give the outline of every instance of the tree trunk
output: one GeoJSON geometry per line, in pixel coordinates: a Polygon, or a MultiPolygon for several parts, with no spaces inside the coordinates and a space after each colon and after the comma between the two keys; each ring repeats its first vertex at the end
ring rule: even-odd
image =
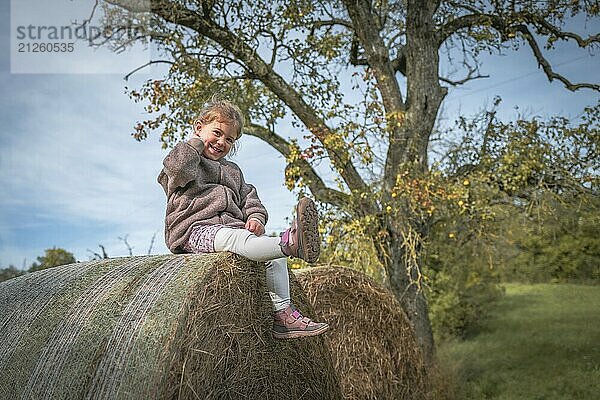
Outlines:
{"type": "Polygon", "coordinates": [[[421,286],[418,265],[419,260],[411,257],[418,256],[421,250],[420,244],[413,242],[415,247],[406,246],[414,237],[406,237],[401,233],[394,233],[389,242],[390,246],[386,266],[390,287],[402,306],[410,321],[427,365],[432,363],[434,355],[434,343],[426,298],[421,286]],[[407,251],[414,251],[414,254],[406,254],[407,251]]]}
{"type": "MultiPolygon", "coordinates": [[[[399,156],[393,158],[399,162],[389,168],[395,174],[387,177],[389,182],[395,181],[396,174],[401,172],[396,165],[406,165],[414,176],[421,176],[429,171],[427,154],[429,137],[434,127],[440,106],[447,92],[439,83],[439,58],[435,27],[433,16],[439,3],[433,0],[408,1],[407,14],[406,72],[407,84],[406,111],[400,137],[403,138],[399,156]]],[[[427,237],[427,221],[422,220],[407,204],[400,204],[400,218],[389,221],[387,229],[390,237],[387,243],[388,248],[385,264],[391,288],[409,317],[427,363],[431,364],[434,354],[434,343],[426,298],[419,284],[421,249],[422,240],[427,237]]]]}

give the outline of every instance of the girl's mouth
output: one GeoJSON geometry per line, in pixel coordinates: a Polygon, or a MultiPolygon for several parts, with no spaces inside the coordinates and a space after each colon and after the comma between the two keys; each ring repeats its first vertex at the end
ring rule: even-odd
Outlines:
{"type": "Polygon", "coordinates": [[[211,144],[209,144],[210,149],[219,154],[223,152],[223,150],[221,149],[216,148],[216,147],[211,144]]]}

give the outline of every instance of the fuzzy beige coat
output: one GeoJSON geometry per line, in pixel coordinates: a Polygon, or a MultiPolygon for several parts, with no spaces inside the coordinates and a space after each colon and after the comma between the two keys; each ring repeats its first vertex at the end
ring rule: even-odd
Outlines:
{"type": "Polygon", "coordinates": [[[255,218],[266,224],[268,215],[257,194],[255,187],[246,183],[239,167],[235,163],[221,159],[217,161],[211,160],[201,155],[205,145],[199,138],[195,137],[188,141],[178,143],[163,160],[163,168],[158,177],[158,181],[164,189],[167,199],[165,226],[165,240],[168,248],[174,253],[184,253],[183,247],[188,240],[194,226],[220,224],[235,228],[243,228],[248,218],[255,218]]]}

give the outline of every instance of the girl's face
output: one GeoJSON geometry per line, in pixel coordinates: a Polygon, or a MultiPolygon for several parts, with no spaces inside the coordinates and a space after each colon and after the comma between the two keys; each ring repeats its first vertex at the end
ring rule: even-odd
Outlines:
{"type": "Polygon", "coordinates": [[[198,121],[194,126],[194,132],[204,143],[203,155],[208,158],[216,161],[226,156],[231,149],[237,137],[234,126],[228,123],[216,120],[208,124],[203,125],[198,121]]]}

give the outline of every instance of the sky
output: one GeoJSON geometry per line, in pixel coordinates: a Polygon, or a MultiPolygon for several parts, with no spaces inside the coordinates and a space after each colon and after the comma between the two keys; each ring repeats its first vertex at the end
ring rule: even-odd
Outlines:
{"type": "MultiPolygon", "coordinates": [[[[47,58],[32,53],[22,59],[14,50],[18,26],[30,24],[48,25],[64,14],[64,7],[72,7],[68,0],[0,0],[0,267],[26,268],[48,249],[56,246],[72,252],[78,261],[87,261],[103,245],[110,257],[129,255],[122,238],[126,237],[135,255],[147,254],[154,234],[151,254],[168,253],[163,237],[165,204],[165,196],[156,179],[167,151],[162,149],[156,135],[138,143],[131,137],[132,127],[145,116],[142,104],[135,104],[125,93],[125,86],[138,87],[145,79],[160,78],[159,71],[150,69],[135,75],[126,83],[123,78],[133,67],[150,59],[151,52],[141,49],[125,51],[119,59],[112,53],[99,51],[87,53],[82,48],[72,60],[64,53],[47,58]]],[[[559,82],[549,83],[529,52],[524,49],[506,56],[487,56],[481,70],[492,78],[474,81],[458,88],[451,88],[443,109],[443,117],[453,121],[459,114],[473,113],[499,95],[503,98],[501,113],[505,118],[515,118],[515,108],[532,115],[564,115],[575,119],[585,106],[597,103],[599,94],[590,90],[569,93],[559,82]]],[[[283,185],[285,161],[277,152],[256,138],[243,135],[239,152],[231,159],[240,165],[247,181],[255,185],[270,215],[267,232],[284,230],[296,199],[283,185]]],[[[550,57],[559,72],[577,81],[600,82],[599,53],[561,45],[550,57]]],[[[589,32],[600,32],[600,22],[596,19],[585,28],[589,32]]],[[[288,127],[279,133],[285,137],[295,135],[288,127]]],[[[92,0],[82,0],[78,3],[86,7],[92,0]]]]}

